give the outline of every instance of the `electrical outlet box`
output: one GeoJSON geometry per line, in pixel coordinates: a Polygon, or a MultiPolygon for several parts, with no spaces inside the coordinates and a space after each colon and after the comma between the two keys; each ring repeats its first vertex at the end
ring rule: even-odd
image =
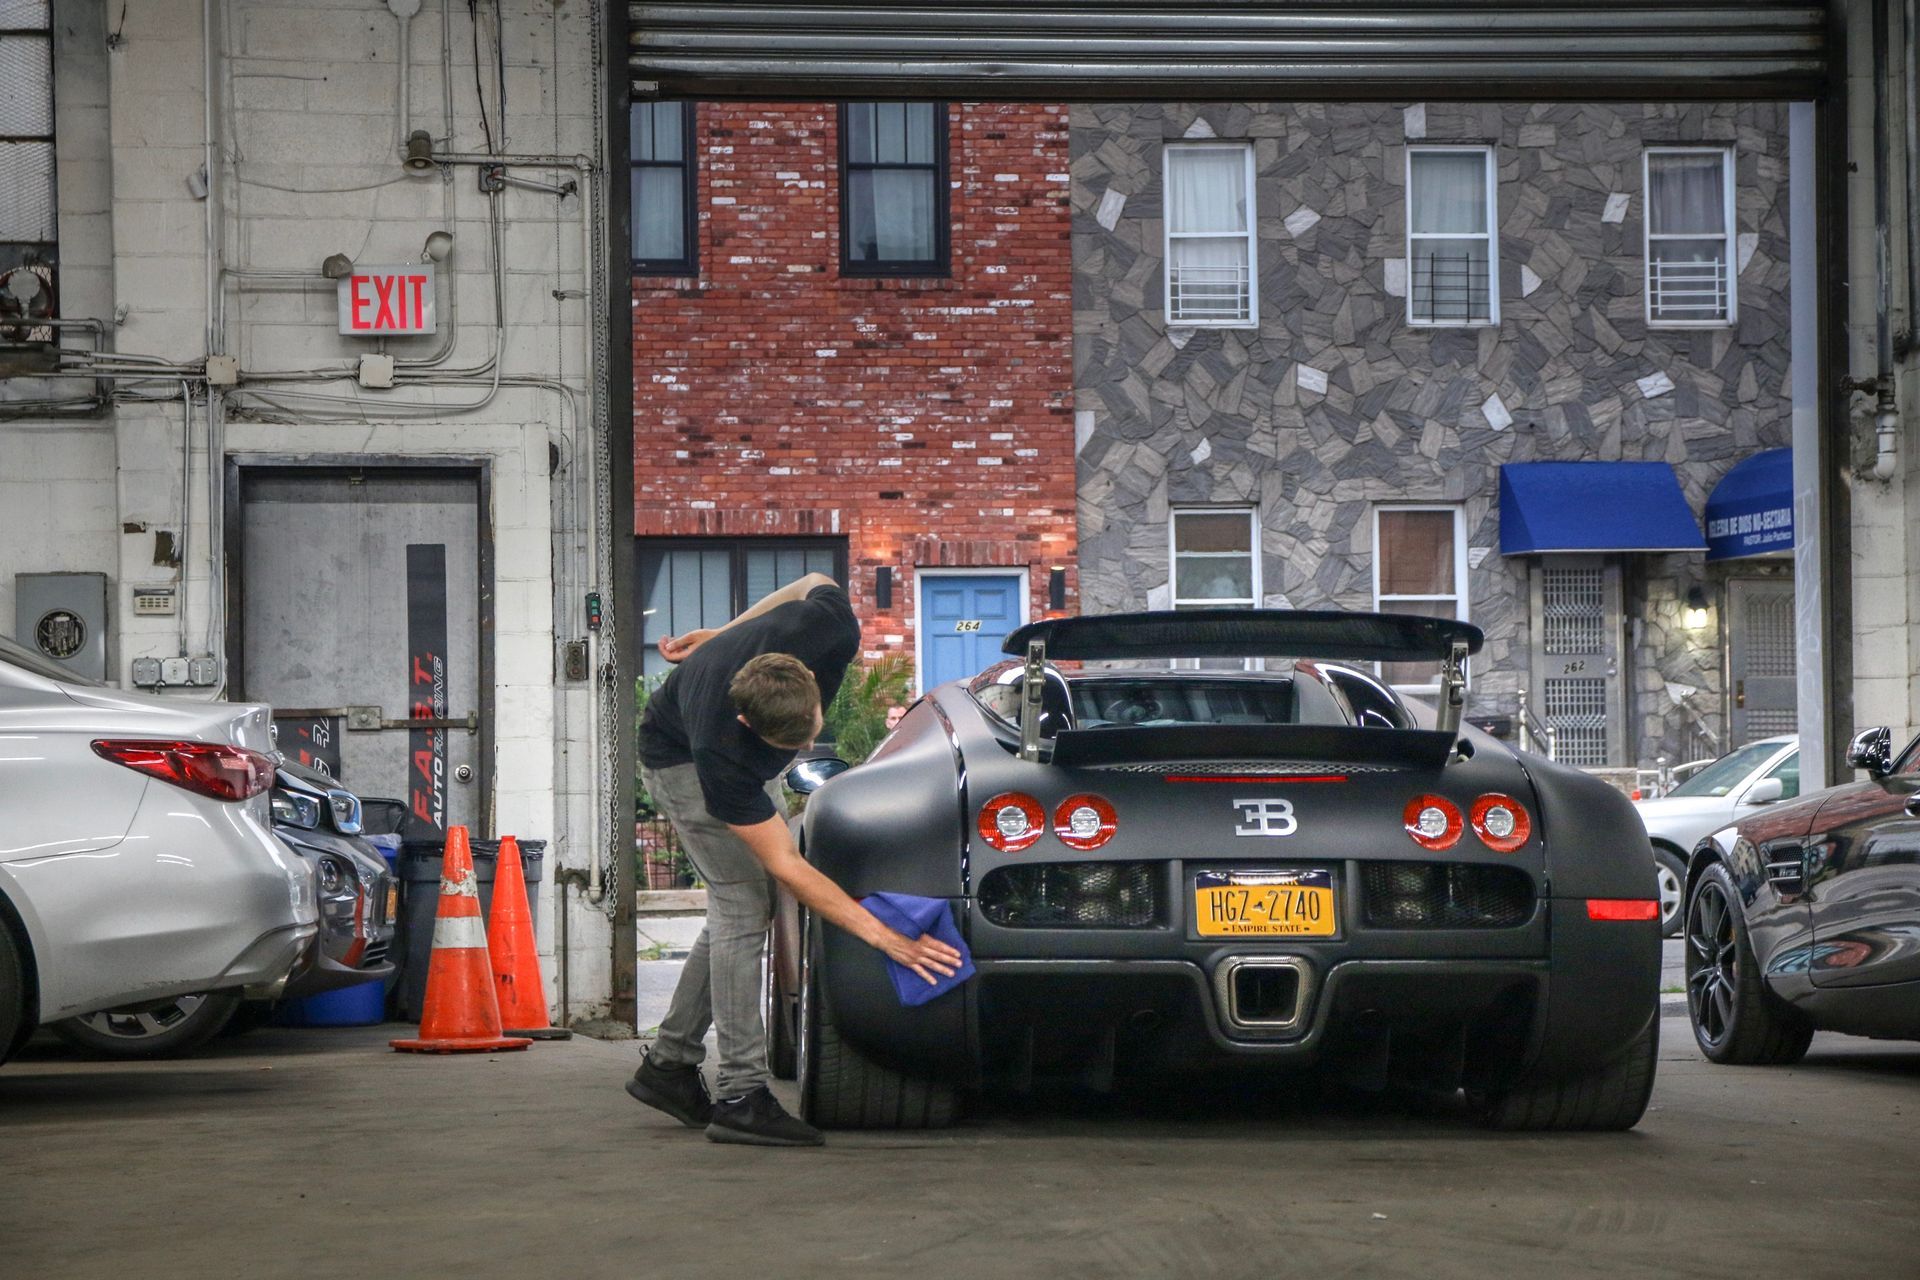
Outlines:
{"type": "Polygon", "coordinates": [[[189,683],[197,687],[209,687],[219,683],[219,660],[211,656],[201,656],[189,659],[189,683]]]}
{"type": "Polygon", "coordinates": [[[14,575],[15,603],[14,635],[19,642],[79,675],[100,681],[106,678],[107,577],[99,573],[19,573],[14,575]]]}
{"type": "Polygon", "coordinates": [[[394,387],[395,358],[390,355],[369,353],[361,355],[359,359],[357,379],[361,387],[377,389],[394,387]]]}
{"type": "Polygon", "coordinates": [[[177,589],[173,584],[146,584],[133,587],[133,613],[137,616],[173,616],[176,611],[177,589]]]}
{"type": "Polygon", "coordinates": [[[131,681],[136,687],[149,688],[158,686],[161,681],[161,664],[159,659],[148,657],[134,659],[131,665],[131,681]]]}
{"type": "Polygon", "coordinates": [[[237,357],[226,355],[210,355],[206,362],[206,377],[211,386],[233,386],[239,382],[239,367],[237,357]]]}
{"type": "Polygon", "coordinates": [[[585,681],[589,675],[589,666],[588,646],[585,641],[568,641],[563,643],[563,666],[565,678],[571,681],[585,681]]]}
{"type": "Polygon", "coordinates": [[[160,659],[161,679],[165,685],[187,685],[190,681],[190,668],[189,659],[182,657],[160,659]]]}

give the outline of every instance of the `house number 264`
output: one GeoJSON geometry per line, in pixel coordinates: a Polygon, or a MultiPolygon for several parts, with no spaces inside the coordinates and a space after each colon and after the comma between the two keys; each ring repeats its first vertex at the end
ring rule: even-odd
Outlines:
{"type": "Polygon", "coordinates": [[[980,632],[982,624],[981,620],[975,619],[964,619],[955,621],[955,633],[963,633],[980,632]]]}

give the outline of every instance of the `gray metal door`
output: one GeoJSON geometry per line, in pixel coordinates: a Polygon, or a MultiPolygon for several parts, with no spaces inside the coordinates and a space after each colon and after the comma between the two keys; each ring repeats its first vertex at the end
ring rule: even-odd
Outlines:
{"type": "Polygon", "coordinates": [[[1595,557],[1548,555],[1530,576],[1532,628],[1532,708],[1550,734],[1555,758],[1567,764],[1594,767],[1618,763],[1623,751],[1624,712],[1619,671],[1620,631],[1620,588],[1618,567],[1595,557]]]}
{"type": "Polygon", "coordinates": [[[1797,677],[1793,581],[1786,579],[1733,579],[1728,582],[1727,623],[1730,649],[1731,745],[1736,746],[1771,736],[1797,732],[1797,677]]]}
{"type": "Polygon", "coordinates": [[[287,468],[242,472],[240,524],[241,671],[244,697],[274,705],[281,751],[334,773],[356,794],[403,799],[421,822],[483,828],[480,732],[481,643],[480,479],[476,471],[388,470],[343,471],[287,468]]]}

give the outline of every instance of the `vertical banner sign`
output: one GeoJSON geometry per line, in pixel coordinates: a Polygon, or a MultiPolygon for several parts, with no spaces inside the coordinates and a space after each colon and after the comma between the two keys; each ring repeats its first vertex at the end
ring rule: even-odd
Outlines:
{"type": "MultiPolygon", "coordinates": [[[[445,719],[448,715],[446,655],[447,639],[447,586],[445,544],[411,544],[407,546],[407,622],[409,673],[409,719],[445,719]]],[[[447,825],[447,731],[440,727],[409,730],[409,803],[414,816],[443,833],[447,825]]]]}
{"type": "Polygon", "coordinates": [[[343,765],[340,747],[341,718],[333,716],[297,718],[278,717],[274,722],[277,731],[275,741],[283,753],[290,754],[300,764],[336,780],[343,780],[343,765]]]}

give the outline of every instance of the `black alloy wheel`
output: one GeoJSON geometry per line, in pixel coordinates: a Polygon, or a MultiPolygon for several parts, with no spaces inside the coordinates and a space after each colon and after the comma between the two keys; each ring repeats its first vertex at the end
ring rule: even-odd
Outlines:
{"type": "Polygon", "coordinates": [[[1693,886],[1687,908],[1685,966],[1689,1018],[1700,1050],[1711,1061],[1724,1064],[1784,1064],[1799,1060],[1807,1050],[1812,1034],[1812,1024],[1784,1004],[1763,982],[1734,884],[1723,864],[1705,866],[1693,886]]]}

